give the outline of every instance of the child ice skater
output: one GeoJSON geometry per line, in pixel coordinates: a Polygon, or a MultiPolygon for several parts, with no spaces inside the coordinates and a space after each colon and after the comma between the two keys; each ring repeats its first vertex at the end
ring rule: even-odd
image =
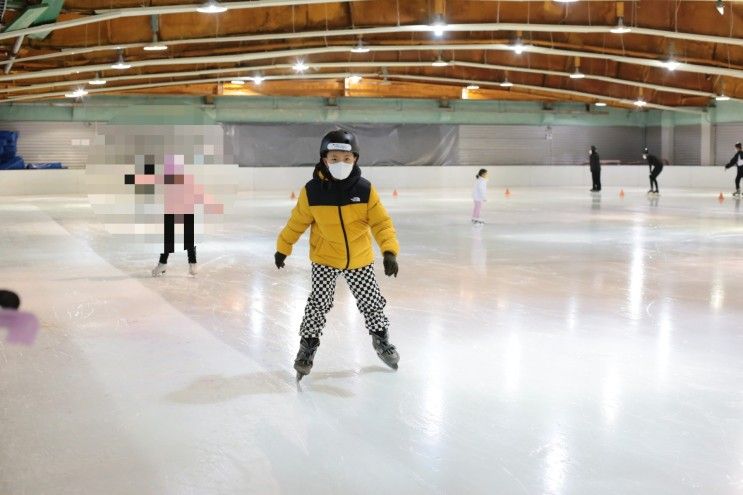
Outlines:
{"type": "Polygon", "coordinates": [[[375,189],[362,175],[358,165],[359,149],[355,136],[351,132],[340,130],[328,133],[320,144],[320,160],[314,169],[313,178],[304,187],[286,225],[278,236],[275,263],[277,268],[283,268],[293,246],[310,226],[310,259],[312,263],[311,289],[300,328],[300,348],[294,364],[298,380],[310,373],[326,320],[326,314],[332,309],[336,282],[341,275],[345,278],[363,316],[375,350],[382,361],[395,370],[400,357],[388,337],[389,322],[383,311],[386,301],[380,292],[373,270],[374,255],[371,240],[373,235],[383,254],[384,275],[397,277],[398,267],[396,259],[399,249],[394,226],[375,189]]]}
{"type": "Polygon", "coordinates": [[[592,177],[592,188],[590,192],[601,192],[601,166],[600,157],[598,153],[595,145],[591,145],[589,152],[589,156],[590,170],[592,177]]]}
{"type": "Polygon", "coordinates": [[[214,201],[212,197],[204,192],[204,186],[196,183],[192,174],[184,174],[183,155],[166,155],[163,175],[155,175],[155,163],[145,163],[145,174],[126,174],[125,179],[125,184],[146,185],[164,185],[164,250],[160,255],[158,263],[152,271],[152,276],[156,277],[165,273],[169,254],[174,252],[175,240],[175,223],[183,223],[183,243],[188,255],[189,269],[190,275],[195,276],[197,272],[196,247],[194,241],[194,205],[203,203],[205,214],[223,214],[223,205],[214,201]]]}
{"type": "Polygon", "coordinates": [[[476,177],[473,190],[473,197],[474,205],[472,217],[472,224],[484,224],[485,222],[481,220],[481,210],[483,202],[486,202],[487,182],[488,173],[486,169],[480,169],[476,177]]]}
{"type": "Polygon", "coordinates": [[[740,182],[743,177],[743,148],[741,142],[736,142],[735,145],[736,152],[730,161],[724,168],[727,169],[737,165],[737,174],[735,180],[735,184],[736,190],[733,194],[734,197],[739,198],[741,197],[740,182]]]}
{"type": "Polygon", "coordinates": [[[662,171],[664,165],[662,161],[654,155],[650,154],[647,147],[643,149],[643,159],[647,160],[650,171],[649,180],[650,178],[650,189],[647,194],[659,195],[659,192],[657,178],[662,171]]]}

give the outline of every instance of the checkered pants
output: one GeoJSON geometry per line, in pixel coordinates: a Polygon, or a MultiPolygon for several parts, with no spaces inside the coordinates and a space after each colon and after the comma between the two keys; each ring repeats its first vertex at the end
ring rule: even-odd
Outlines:
{"type": "Polygon", "coordinates": [[[367,330],[371,333],[375,332],[380,333],[387,330],[389,322],[383,311],[386,301],[380,292],[371,264],[357,269],[343,270],[312,263],[312,290],[308,299],[303,320],[299,332],[301,337],[320,337],[326,322],[326,314],[332,309],[337,277],[342,274],[346,280],[357,303],[357,307],[364,316],[367,330]]]}

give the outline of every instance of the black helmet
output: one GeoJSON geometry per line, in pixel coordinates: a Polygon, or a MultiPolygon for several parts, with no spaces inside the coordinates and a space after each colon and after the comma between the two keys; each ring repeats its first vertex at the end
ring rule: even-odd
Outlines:
{"type": "Polygon", "coordinates": [[[649,151],[647,147],[643,148],[642,154],[649,154],[649,151]]]}
{"type": "Polygon", "coordinates": [[[742,147],[741,142],[739,141],[735,143],[735,147],[740,148],[742,147]]]}
{"type": "Polygon", "coordinates": [[[353,153],[358,159],[359,155],[359,147],[355,135],[349,131],[341,130],[336,130],[326,134],[322,140],[320,150],[320,156],[325,157],[329,151],[348,151],[353,153]]]}
{"type": "Polygon", "coordinates": [[[596,152],[597,150],[595,145],[591,145],[590,148],[590,149],[592,152],[596,152]]]}

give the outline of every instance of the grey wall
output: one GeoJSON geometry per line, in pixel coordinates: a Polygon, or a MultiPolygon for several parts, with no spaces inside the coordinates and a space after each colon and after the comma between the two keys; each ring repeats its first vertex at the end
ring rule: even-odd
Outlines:
{"type": "Polygon", "coordinates": [[[715,164],[719,165],[726,164],[732,157],[735,151],[733,144],[740,141],[743,142],[743,124],[718,124],[716,128],[714,144],[715,156],[715,164]]]}
{"type": "Polygon", "coordinates": [[[395,124],[343,125],[313,124],[236,124],[225,126],[225,140],[234,152],[237,163],[242,166],[304,166],[317,164],[321,139],[327,132],[341,128],[350,130],[356,134],[361,150],[360,163],[367,165],[457,165],[456,153],[458,140],[457,126],[449,125],[395,124]]]}
{"type": "MultiPolygon", "coordinates": [[[[586,163],[588,147],[593,144],[598,147],[602,159],[630,163],[639,161],[639,151],[643,144],[661,154],[661,128],[657,126],[589,126],[471,125],[375,124],[346,126],[359,135],[362,148],[362,163],[366,165],[458,165],[481,166],[512,165],[577,165],[586,163]]],[[[84,168],[87,163],[117,161],[128,162],[133,154],[165,152],[166,147],[180,154],[196,156],[201,145],[214,145],[214,154],[208,161],[256,166],[310,165],[316,160],[320,136],[337,126],[330,124],[260,124],[165,126],[123,125],[65,122],[3,122],[0,129],[20,131],[19,152],[27,162],[59,161],[71,168],[84,168]],[[96,149],[96,136],[106,136],[102,149],[96,149]],[[155,142],[158,151],[146,151],[143,147],[145,139],[149,150],[155,142]],[[94,157],[97,153],[110,154],[104,161],[94,157]]],[[[701,126],[687,125],[673,128],[674,165],[700,165],[701,126]]],[[[727,162],[732,154],[732,143],[743,139],[743,123],[718,125],[713,128],[715,163],[727,162]]]]}
{"type": "Polygon", "coordinates": [[[701,125],[686,125],[684,126],[678,126],[674,127],[674,165],[700,165],[701,157],[701,125]]]}

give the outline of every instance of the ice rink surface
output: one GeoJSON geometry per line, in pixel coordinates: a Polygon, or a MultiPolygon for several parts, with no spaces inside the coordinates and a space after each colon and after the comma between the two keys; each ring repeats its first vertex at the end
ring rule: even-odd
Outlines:
{"type": "Polygon", "coordinates": [[[717,201],[717,191],[665,190],[657,201],[647,199],[643,191],[606,189],[601,198],[581,189],[516,189],[508,199],[492,184],[483,227],[471,226],[469,191],[401,191],[397,199],[382,191],[401,241],[400,276],[391,280],[376,266],[391,323],[391,339],[401,354],[400,370],[391,372],[377,358],[345,282],[341,280],[313,371],[297,390],[292,365],[299,341],[297,333],[310,285],[306,234],[281,272],[273,266],[275,238],[293,206],[287,194],[242,196],[223,230],[199,244],[200,275],[189,278],[184,251],[172,255],[166,276],[151,278],[159,247],[125,242],[104,230],[85,197],[0,197],[0,286],[19,292],[24,310],[36,312],[43,326],[33,347],[0,344],[0,493],[13,495],[70,494],[564,494],[568,495],[743,494],[743,214],[736,200],[717,201]]]}

